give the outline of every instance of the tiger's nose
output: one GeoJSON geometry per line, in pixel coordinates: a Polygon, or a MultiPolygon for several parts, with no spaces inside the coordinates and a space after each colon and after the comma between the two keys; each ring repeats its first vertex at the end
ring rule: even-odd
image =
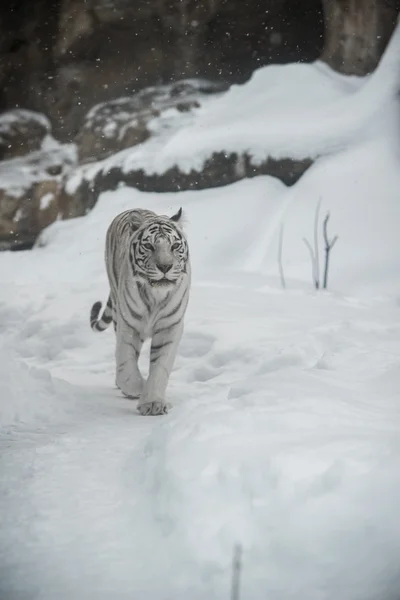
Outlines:
{"type": "Polygon", "coordinates": [[[172,263],[163,263],[161,264],[157,264],[158,269],[165,274],[166,273],[173,267],[172,263]]]}

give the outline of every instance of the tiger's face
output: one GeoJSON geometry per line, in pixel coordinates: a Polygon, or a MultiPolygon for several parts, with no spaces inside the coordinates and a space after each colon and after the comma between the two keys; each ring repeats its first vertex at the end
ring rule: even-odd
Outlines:
{"type": "Polygon", "coordinates": [[[177,214],[170,218],[166,217],[159,217],[142,228],[139,232],[134,244],[134,256],[135,266],[138,274],[146,278],[152,286],[171,286],[177,282],[181,274],[185,272],[189,254],[187,241],[178,224],[182,215],[182,209],[177,214]]]}

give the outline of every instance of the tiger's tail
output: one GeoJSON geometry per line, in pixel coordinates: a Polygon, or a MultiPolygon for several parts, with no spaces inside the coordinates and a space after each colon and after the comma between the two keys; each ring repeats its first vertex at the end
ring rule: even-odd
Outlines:
{"type": "Polygon", "coordinates": [[[111,323],[113,319],[112,314],[112,303],[110,295],[109,297],[106,306],[100,319],[99,320],[99,315],[103,304],[99,301],[94,303],[91,310],[90,315],[90,325],[93,331],[103,332],[111,323]]]}

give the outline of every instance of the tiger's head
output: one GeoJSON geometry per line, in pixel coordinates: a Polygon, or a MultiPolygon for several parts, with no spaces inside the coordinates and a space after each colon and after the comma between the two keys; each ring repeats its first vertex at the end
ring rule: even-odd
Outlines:
{"type": "Polygon", "coordinates": [[[173,217],[158,216],[145,223],[138,231],[133,244],[133,256],[137,274],[143,277],[153,286],[157,287],[174,285],[186,270],[189,254],[188,245],[184,234],[181,228],[182,208],[173,217]]]}

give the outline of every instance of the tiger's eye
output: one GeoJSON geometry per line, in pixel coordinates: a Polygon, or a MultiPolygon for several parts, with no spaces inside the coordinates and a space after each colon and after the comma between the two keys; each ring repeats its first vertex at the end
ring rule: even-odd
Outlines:
{"type": "Polygon", "coordinates": [[[149,243],[145,243],[143,244],[146,249],[153,251],[154,249],[154,247],[149,243]]]}
{"type": "Polygon", "coordinates": [[[171,246],[171,250],[173,251],[178,249],[180,244],[177,242],[176,242],[171,246]]]}

